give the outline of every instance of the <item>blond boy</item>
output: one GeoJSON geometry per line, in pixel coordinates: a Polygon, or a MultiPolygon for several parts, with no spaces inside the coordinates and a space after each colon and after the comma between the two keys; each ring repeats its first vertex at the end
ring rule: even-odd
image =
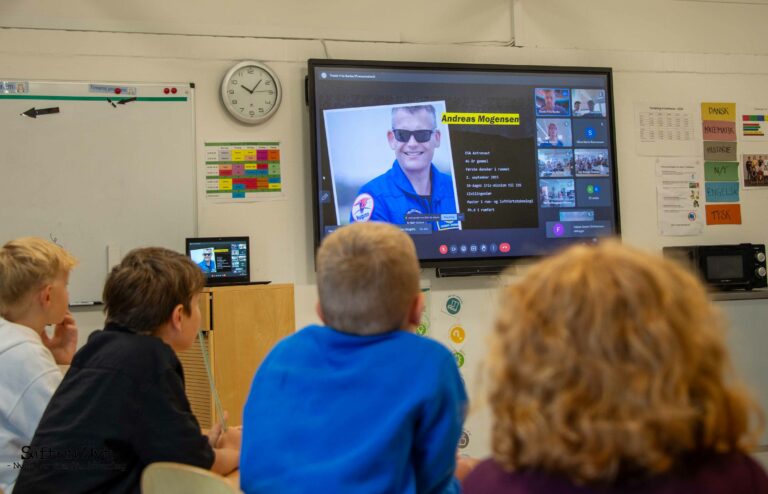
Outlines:
{"type": "Polygon", "coordinates": [[[455,453],[468,400],[452,354],[438,342],[412,334],[421,317],[423,301],[419,286],[419,266],[412,240],[398,228],[382,223],[357,223],[338,230],[326,238],[317,253],[318,313],[325,326],[309,326],[280,342],[259,367],[244,412],[241,487],[246,493],[304,492],[363,493],[422,492],[438,493],[459,492],[455,453]]]}
{"type": "Polygon", "coordinates": [[[77,329],[74,319],[68,309],[68,286],[69,272],[78,261],[58,245],[40,238],[26,237],[7,242],[0,250],[0,377],[0,473],[0,489],[8,493],[12,491],[19,470],[16,466],[22,462],[22,448],[30,443],[45,408],[63,378],[57,364],[70,364],[77,342],[77,329]],[[49,337],[45,331],[46,325],[55,325],[53,336],[49,337]]]}

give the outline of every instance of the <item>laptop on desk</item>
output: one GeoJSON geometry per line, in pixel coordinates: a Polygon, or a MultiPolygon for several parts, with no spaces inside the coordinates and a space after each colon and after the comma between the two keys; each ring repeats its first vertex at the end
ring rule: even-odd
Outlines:
{"type": "Polygon", "coordinates": [[[250,260],[249,237],[214,237],[186,238],[186,255],[200,267],[206,279],[206,286],[224,286],[262,284],[268,284],[270,281],[250,281],[250,260]]]}

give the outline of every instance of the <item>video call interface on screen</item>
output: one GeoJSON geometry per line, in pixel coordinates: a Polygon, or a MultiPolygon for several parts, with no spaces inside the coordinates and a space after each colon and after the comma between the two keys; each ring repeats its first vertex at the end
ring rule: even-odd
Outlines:
{"type": "Polygon", "coordinates": [[[248,277],[248,255],[246,243],[234,240],[226,240],[216,241],[204,240],[198,241],[190,240],[187,247],[188,253],[193,262],[199,266],[206,277],[212,281],[236,280],[248,277]]]}
{"type": "Polygon", "coordinates": [[[385,221],[396,224],[412,236],[421,260],[519,257],[545,254],[573,242],[589,242],[618,232],[608,72],[524,72],[310,65],[313,84],[316,154],[318,230],[321,237],[344,225],[359,221],[385,221]]]}

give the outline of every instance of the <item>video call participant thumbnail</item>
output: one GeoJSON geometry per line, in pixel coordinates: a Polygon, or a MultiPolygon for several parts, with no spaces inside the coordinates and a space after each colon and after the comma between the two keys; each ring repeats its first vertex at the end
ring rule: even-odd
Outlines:
{"type": "Polygon", "coordinates": [[[572,207],[576,206],[576,200],[575,183],[573,179],[541,179],[539,184],[540,202],[541,207],[572,207]]]}
{"type": "Polygon", "coordinates": [[[535,90],[536,108],[536,114],[540,116],[552,115],[565,116],[571,115],[569,109],[570,105],[569,91],[566,89],[557,89],[541,88],[535,90]]]}
{"type": "Polygon", "coordinates": [[[582,117],[607,117],[607,107],[605,89],[573,89],[573,116],[582,117]]]}
{"type": "MultiPolygon", "coordinates": [[[[407,216],[427,214],[457,214],[456,201],[452,177],[439,171],[432,161],[435,151],[440,145],[441,135],[437,125],[436,111],[433,105],[394,106],[391,115],[391,129],[386,133],[390,148],[395,152],[395,160],[391,169],[362,186],[354,200],[350,214],[350,222],[381,221],[399,225],[410,223],[407,216]]],[[[435,221],[432,230],[460,229],[460,223],[456,221],[435,221]]],[[[416,218],[412,223],[420,222],[416,218]]]]}
{"type": "Polygon", "coordinates": [[[572,137],[570,123],[570,119],[537,119],[537,139],[539,148],[560,147],[570,147],[572,144],[572,137]]]}
{"type": "Polygon", "coordinates": [[[572,131],[572,141],[575,146],[592,147],[598,147],[603,148],[607,146],[609,142],[608,121],[604,119],[581,118],[573,120],[572,131]]]}
{"type": "Polygon", "coordinates": [[[573,169],[574,163],[573,150],[569,149],[539,149],[538,154],[538,172],[540,177],[569,177],[573,175],[573,169]]]}
{"type": "Polygon", "coordinates": [[[577,176],[608,176],[609,172],[608,149],[576,149],[575,154],[576,172],[577,176]]]}

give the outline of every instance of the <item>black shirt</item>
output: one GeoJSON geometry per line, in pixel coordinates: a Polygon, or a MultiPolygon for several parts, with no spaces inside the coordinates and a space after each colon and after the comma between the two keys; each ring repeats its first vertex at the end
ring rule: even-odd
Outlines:
{"type": "Polygon", "coordinates": [[[140,474],[148,464],[159,461],[179,462],[209,469],[214,462],[214,453],[191,410],[184,391],[184,378],[181,365],[173,350],[158,337],[136,334],[115,324],[108,324],[104,330],[93,333],[85,346],[76,353],[70,368],[46,409],[30,446],[21,450],[24,461],[14,489],[15,494],[34,493],[139,493],[140,474]]]}

